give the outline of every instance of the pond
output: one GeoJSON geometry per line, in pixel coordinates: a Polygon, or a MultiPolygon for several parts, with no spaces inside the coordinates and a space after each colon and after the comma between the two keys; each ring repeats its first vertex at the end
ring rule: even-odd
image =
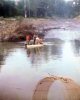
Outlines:
{"type": "MultiPolygon", "coordinates": [[[[0,43],[0,100],[44,100],[41,96],[40,94],[35,92],[37,88],[38,93],[39,92],[38,90],[39,88],[43,88],[46,86],[46,82],[43,87],[38,86],[39,82],[43,82],[44,80],[48,81],[49,80],[45,78],[51,77],[55,77],[59,78],[61,77],[68,78],[72,80],[79,86],[80,84],[80,47],[79,32],[61,31],[52,30],[48,32],[48,33],[45,37],[44,42],[44,46],[40,48],[30,49],[26,49],[24,43],[25,42],[11,43],[8,42],[0,43]],[[37,98],[35,95],[35,94],[39,96],[37,98]]],[[[62,94],[60,94],[61,89],[65,90],[64,89],[65,87],[61,84],[63,83],[58,82],[59,80],[55,82],[55,84],[50,83],[49,89],[46,88],[48,92],[48,94],[46,94],[46,98],[45,100],[53,100],[54,97],[54,100],[79,100],[80,98],[80,92],[79,90],[79,94],[76,98],[78,99],[64,99],[62,94]],[[55,93],[54,95],[51,93],[55,93]],[[59,90],[56,89],[60,88],[59,89],[59,90]],[[56,91],[58,92],[55,92],[56,91]]],[[[53,82],[52,80],[51,82],[53,82]]]]}

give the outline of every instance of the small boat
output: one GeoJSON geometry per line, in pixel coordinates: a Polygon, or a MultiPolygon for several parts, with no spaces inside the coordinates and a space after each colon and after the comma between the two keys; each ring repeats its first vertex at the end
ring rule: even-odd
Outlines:
{"type": "Polygon", "coordinates": [[[45,46],[42,44],[36,44],[34,45],[26,45],[27,48],[37,48],[45,46]]]}

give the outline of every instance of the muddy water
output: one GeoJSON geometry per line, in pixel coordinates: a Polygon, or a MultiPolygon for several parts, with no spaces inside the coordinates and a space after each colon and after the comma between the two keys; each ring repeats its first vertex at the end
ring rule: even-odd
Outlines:
{"type": "Polygon", "coordinates": [[[0,43],[0,100],[80,100],[80,49],[79,32],[66,31],[61,30],[55,31],[57,30],[53,31],[49,31],[47,35],[45,37],[45,43],[44,47],[40,48],[32,49],[26,49],[24,45],[24,43],[0,43]]]}

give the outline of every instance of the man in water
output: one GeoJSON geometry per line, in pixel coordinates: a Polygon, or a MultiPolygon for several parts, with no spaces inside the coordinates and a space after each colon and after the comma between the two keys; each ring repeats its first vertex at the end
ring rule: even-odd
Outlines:
{"type": "Polygon", "coordinates": [[[32,44],[35,44],[36,40],[36,34],[34,34],[33,39],[34,43],[32,44]]]}
{"type": "Polygon", "coordinates": [[[30,34],[29,33],[27,36],[26,34],[26,42],[28,46],[31,38],[30,34]]]}

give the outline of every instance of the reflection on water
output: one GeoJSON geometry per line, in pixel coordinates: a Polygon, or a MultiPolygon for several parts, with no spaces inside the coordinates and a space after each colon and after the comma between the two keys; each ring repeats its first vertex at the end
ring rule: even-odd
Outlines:
{"type": "MultiPolygon", "coordinates": [[[[58,42],[62,40],[55,38],[55,40],[53,40],[46,42],[45,43],[44,47],[32,49],[25,49],[24,43],[0,43],[0,69],[1,67],[0,74],[0,100],[43,100],[44,96],[45,96],[46,99],[44,100],[53,100],[52,97],[55,100],[56,100],[57,95],[55,91],[57,86],[59,87],[59,85],[55,85],[57,84],[60,84],[61,88],[59,89],[64,89],[64,85],[68,88],[64,90],[66,91],[68,91],[66,90],[71,88],[67,86],[72,86],[73,88],[71,91],[71,92],[73,94],[69,94],[70,95],[75,94],[76,99],[77,100],[79,100],[80,98],[80,94],[76,93],[77,92],[72,92],[75,89],[78,89],[75,91],[80,91],[79,89],[80,81],[80,77],[79,79],[80,73],[80,50],[79,52],[80,46],[79,41],[74,41],[76,40],[70,41],[72,40],[67,40],[62,42],[58,42]],[[72,78],[73,82],[73,86],[72,84],[65,83],[68,82],[63,80],[63,78],[59,77],[59,76],[72,78]],[[77,86],[74,88],[74,81],[75,81],[77,86]],[[50,79],[51,76],[55,76],[53,75],[58,76],[54,78],[54,77],[50,79]],[[52,94],[50,93],[54,93],[53,97],[52,94]],[[37,91],[40,89],[42,91],[37,91]],[[45,91],[47,92],[43,93],[45,89],[45,91]],[[41,92],[41,94],[40,94],[37,92],[41,92]],[[35,99],[38,98],[39,97],[41,99],[35,99]],[[59,82],[57,81],[59,78],[59,82]],[[38,93],[38,97],[37,97],[37,93],[38,93]],[[56,97],[54,97],[55,94],[56,95],[56,97]],[[48,75],[48,78],[44,78],[47,77],[48,75]],[[55,79],[56,81],[56,83],[55,84],[55,79]],[[46,80],[47,82],[44,81],[46,80]],[[51,91],[52,91],[54,92],[50,92],[51,91]],[[42,99],[41,97],[42,95],[42,99]],[[79,56],[76,56],[77,55],[79,56]],[[50,88],[51,87],[53,88],[50,88]],[[47,96],[48,95],[50,96],[47,96]]],[[[76,100],[72,98],[71,99],[66,97],[67,99],[64,100],[76,100]]],[[[60,100],[63,100],[63,96],[62,99],[60,100]]],[[[70,82],[72,82],[71,80],[70,82]]],[[[58,93],[59,95],[59,92],[58,93]]]]}
{"type": "Polygon", "coordinates": [[[74,52],[76,56],[80,56],[80,40],[76,39],[73,41],[73,46],[75,47],[74,50],[74,52]]]}
{"type": "Polygon", "coordinates": [[[56,60],[60,58],[61,58],[62,52],[61,48],[62,44],[60,45],[46,45],[43,47],[39,48],[27,49],[27,54],[30,59],[32,66],[37,67],[39,66],[40,67],[42,63],[43,65],[45,61],[46,63],[49,62],[50,59],[56,60]]]}
{"type": "Polygon", "coordinates": [[[70,60],[72,59],[73,61],[74,56],[75,58],[73,50],[74,48],[73,49],[72,45],[70,41],[67,42],[66,41],[63,47],[63,55],[62,53],[63,59],[70,60]]]}
{"type": "Polygon", "coordinates": [[[10,53],[11,51],[12,53],[15,49],[16,47],[17,46],[12,43],[0,43],[0,66],[3,65],[5,60],[10,53]]]}

